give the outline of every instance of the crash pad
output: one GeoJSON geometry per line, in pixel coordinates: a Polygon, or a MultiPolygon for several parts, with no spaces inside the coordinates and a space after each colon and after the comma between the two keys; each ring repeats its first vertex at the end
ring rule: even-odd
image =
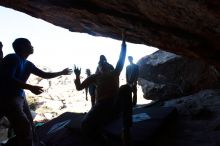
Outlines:
{"type": "MultiPolygon", "coordinates": [[[[80,146],[93,145],[90,143],[86,143],[83,139],[80,132],[80,125],[85,113],[75,113],[67,112],[63,114],[52,120],[37,128],[37,131],[39,135],[41,140],[48,145],[53,146],[80,146]]],[[[146,106],[147,107],[133,108],[133,113],[132,118],[133,122],[132,126],[130,130],[131,131],[132,141],[133,145],[146,145],[152,138],[156,133],[160,131],[161,127],[163,126],[174,116],[175,110],[173,107],[151,106],[150,107],[146,106]]],[[[118,118],[109,124],[105,126],[103,132],[115,143],[120,143],[123,124],[122,126],[122,118],[118,118]]]]}

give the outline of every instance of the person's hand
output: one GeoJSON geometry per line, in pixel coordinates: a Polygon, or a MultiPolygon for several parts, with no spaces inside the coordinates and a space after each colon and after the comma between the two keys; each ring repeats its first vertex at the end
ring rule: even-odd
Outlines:
{"type": "Polygon", "coordinates": [[[33,93],[37,95],[42,93],[44,91],[43,88],[44,87],[38,86],[31,86],[29,90],[33,93]]]}
{"type": "Polygon", "coordinates": [[[74,72],[76,76],[80,76],[81,72],[81,68],[79,68],[74,65],[74,72]]]}
{"type": "Polygon", "coordinates": [[[122,32],[122,47],[126,47],[126,41],[125,43],[126,38],[125,33],[126,35],[126,31],[124,29],[122,32]]]}
{"type": "Polygon", "coordinates": [[[68,75],[72,74],[72,69],[66,68],[62,71],[62,75],[68,75]]]}

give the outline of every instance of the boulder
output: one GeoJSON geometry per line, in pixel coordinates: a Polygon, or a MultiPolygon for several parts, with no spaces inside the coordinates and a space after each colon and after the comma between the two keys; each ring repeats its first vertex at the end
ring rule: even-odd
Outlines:
{"type": "Polygon", "coordinates": [[[170,53],[160,50],[139,60],[137,64],[139,65],[140,69],[139,79],[139,83],[142,87],[144,94],[144,98],[154,100],[164,100],[172,98],[177,98],[183,96],[189,95],[200,90],[205,89],[218,87],[219,85],[220,74],[216,68],[198,60],[194,60],[170,53]]]}

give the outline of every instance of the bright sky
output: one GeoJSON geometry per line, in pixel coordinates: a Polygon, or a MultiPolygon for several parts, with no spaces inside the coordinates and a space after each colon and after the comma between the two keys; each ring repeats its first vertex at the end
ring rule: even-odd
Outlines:
{"type": "MultiPolygon", "coordinates": [[[[8,54],[13,52],[12,43],[16,38],[22,37],[26,38],[30,40],[34,49],[34,54],[27,59],[31,61],[37,65],[43,65],[48,67],[55,71],[57,71],[67,67],[73,68],[74,64],[81,67],[83,71],[86,68],[90,68],[92,72],[94,72],[101,54],[106,55],[108,62],[115,66],[118,59],[121,45],[121,41],[114,40],[109,38],[97,37],[91,36],[87,34],[70,32],[70,31],[46,22],[40,19],[37,19],[23,13],[6,8],[0,6],[0,40],[3,44],[3,50],[4,56],[8,54]]],[[[135,44],[127,43],[127,56],[129,55],[133,56],[135,62],[137,62],[140,58],[144,56],[153,53],[158,49],[143,45],[139,45],[135,44]]],[[[127,58],[126,59],[125,67],[128,63],[127,58]]]]}

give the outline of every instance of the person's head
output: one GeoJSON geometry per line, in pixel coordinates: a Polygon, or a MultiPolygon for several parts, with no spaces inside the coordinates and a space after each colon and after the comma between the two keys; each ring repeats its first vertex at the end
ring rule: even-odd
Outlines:
{"type": "Polygon", "coordinates": [[[104,55],[100,55],[100,58],[99,63],[106,62],[107,62],[107,60],[105,56],[104,55]]]}
{"type": "Polygon", "coordinates": [[[102,62],[101,64],[100,62],[98,67],[99,73],[104,73],[113,71],[114,69],[110,64],[106,62],[102,62]]]}
{"type": "Polygon", "coordinates": [[[27,57],[31,54],[33,54],[33,47],[28,39],[24,38],[17,38],[13,43],[12,45],[14,50],[16,54],[23,55],[21,56],[27,57]]]}
{"type": "Polygon", "coordinates": [[[91,74],[91,73],[90,69],[86,69],[86,73],[89,77],[91,74]]]}
{"type": "Polygon", "coordinates": [[[133,63],[133,57],[132,56],[128,56],[128,59],[130,63],[133,63]]]}

